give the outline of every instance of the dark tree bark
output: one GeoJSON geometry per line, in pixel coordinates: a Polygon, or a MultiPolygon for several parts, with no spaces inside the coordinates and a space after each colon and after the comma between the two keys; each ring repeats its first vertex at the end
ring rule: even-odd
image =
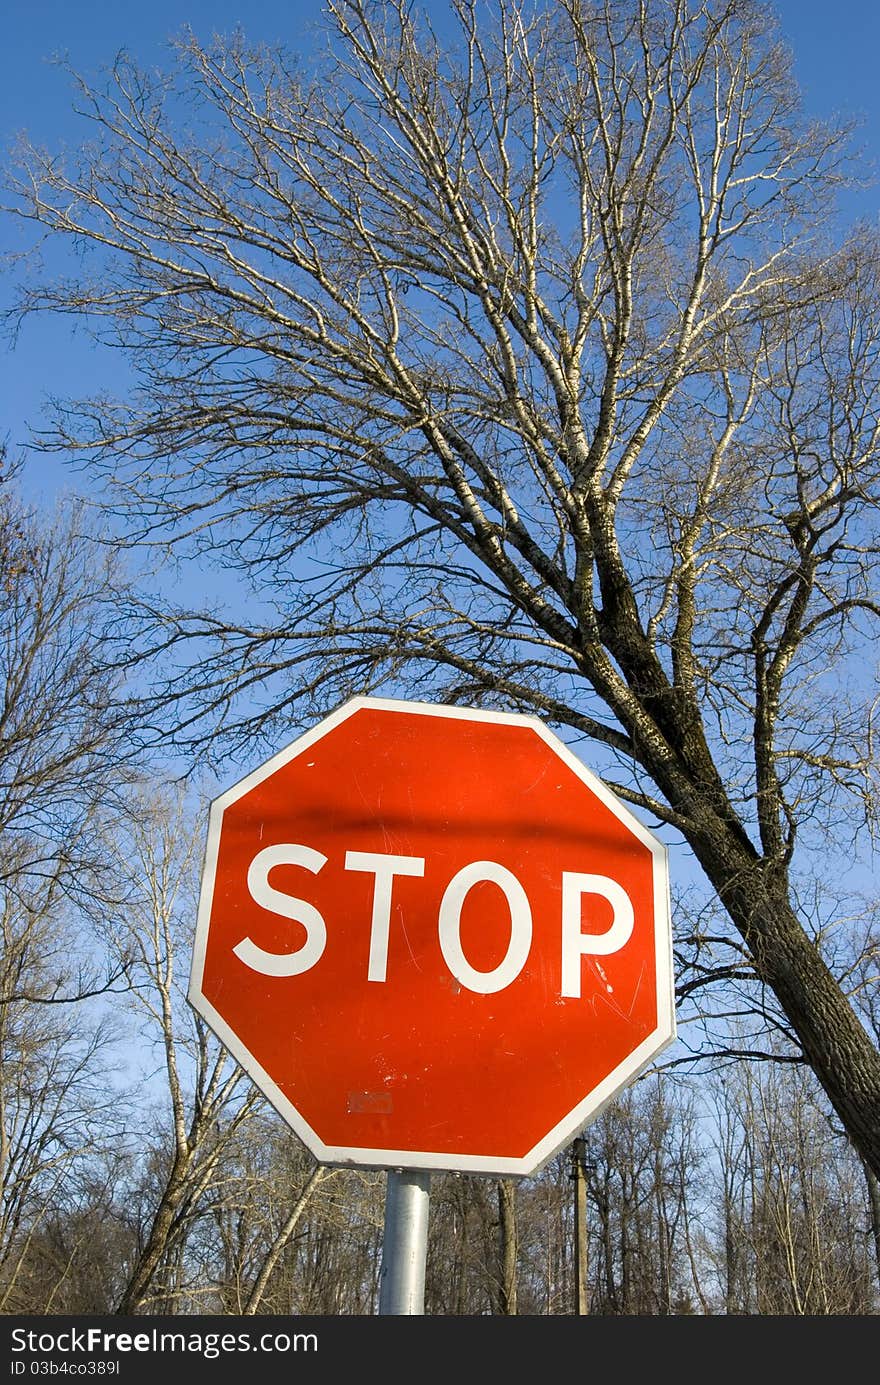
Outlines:
{"type": "Polygon", "coordinates": [[[501,1315],[517,1315],[517,1277],[518,1247],[516,1205],[516,1182],[509,1180],[499,1180],[497,1186],[499,1233],[499,1279],[500,1283],[499,1306],[501,1315]]]}

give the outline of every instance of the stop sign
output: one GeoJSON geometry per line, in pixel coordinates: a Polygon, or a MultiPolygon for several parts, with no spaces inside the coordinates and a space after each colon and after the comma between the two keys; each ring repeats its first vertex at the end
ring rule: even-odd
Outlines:
{"type": "Polygon", "coordinates": [[[189,995],[192,1004],[321,1163],[527,1175],[535,1172],[675,1036],[666,849],[542,722],[525,715],[355,697],[216,799],[211,806],[189,995]]]}

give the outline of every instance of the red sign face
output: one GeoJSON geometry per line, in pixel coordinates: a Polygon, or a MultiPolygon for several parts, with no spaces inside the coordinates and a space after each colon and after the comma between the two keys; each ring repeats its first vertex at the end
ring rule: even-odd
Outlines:
{"type": "Polygon", "coordinates": [[[675,1036],[666,850],[552,732],[528,716],[357,697],[221,796],[212,804],[189,999],[321,1163],[527,1175],[535,1172],[675,1036]]]}

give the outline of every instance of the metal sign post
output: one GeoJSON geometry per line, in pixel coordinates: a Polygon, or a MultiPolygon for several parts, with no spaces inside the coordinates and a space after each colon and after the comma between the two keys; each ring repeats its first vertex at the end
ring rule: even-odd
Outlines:
{"type": "Polygon", "coordinates": [[[387,1174],[382,1267],[380,1275],[379,1315],[423,1315],[428,1222],[430,1177],[429,1173],[410,1171],[406,1172],[389,1169],[387,1174]]]}

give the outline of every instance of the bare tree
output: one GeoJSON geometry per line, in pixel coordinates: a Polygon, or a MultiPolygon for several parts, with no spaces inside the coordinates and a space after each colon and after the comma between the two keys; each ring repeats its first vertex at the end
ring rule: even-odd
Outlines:
{"type": "Polygon", "coordinates": [[[117,554],[101,546],[80,502],[66,502],[54,518],[42,519],[20,499],[14,466],[4,473],[0,465],[0,894],[4,911],[3,1003],[62,1004],[111,988],[125,988],[124,961],[104,972],[90,964],[70,907],[111,889],[101,844],[128,778],[132,731],[118,671],[119,610],[128,599],[128,585],[117,554]],[[38,946],[42,954],[38,986],[31,955],[38,946]]]}
{"type": "Polygon", "coordinates": [[[826,214],[845,171],[847,132],[804,122],[786,51],[767,11],[748,0],[528,4],[449,0],[438,37],[405,0],[329,0],[325,47],[311,72],[284,54],[183,39],[175,74],[153,79],[122,57],[103,88],[78,88],[94,140],[70,163],[24,147],[15,180],[14,210],[94,256],[69,279],[23,290],[20,308],[82,314],[131,358],[142,387],[118,404],[103,398],[60,409],[46,444],[86,454],[134,540],[160,542],[241,571],[255,592],[239,609],[151,610],[156,671],[151,711],[173,710],[180,742],[197,749],[224,727],[231,751],[272,739],[352,691],[384,689],[528,710],[589,743],[619,794],[680,836],[704,871],[793,1055],[811,1064],[859,1153],[880,1175],[880,1058],[800,897],[811,853],[832,834],[843,848],[875,811],[869,661],[858,661],[877,619],[878,264],[874,231],[833,243],[826,214]]]}
{"type": "MultiPolygon", "coordinates": [[[[30,1228],[13,1292],[4,1300],[4,1311],[35,1314],[112,1314],[132,1252],[129,1221],[122,1207],[130,1179],[128,1153],[111,1125],[99,1140],[97,1127],[93,1122],[88,1133],[93,1137],[86,1166],[71,1170],[43,1214],[30,1228]]],[[[74,1106],[79,1094],[74,1089],[69,1095],[74,1106]]]]}
{"type": "Polygon", "coordinates": [[[723,1265],[721,1277],[727,1312],[798,1315],[875,1313],[876,1307],[875,1279],[863,1169],[844,1138],[832,1129],[809,1074],[795,1068],[743,1063],[717,1085],[719,1108],[719,1166],[725,1194],[718,1199],[724,1223],[720,1237],[723,1265]]]}
{"type": "Polygon", "coordinates": [[[128,873],[124,908],[104,922],[103,931],[112,951],[129,959],[131,982],[129,1001],[148,1049],[158,1047],[162,1082],[149,1084],[158,1115],[159,1140],[142,1141],[141,1160],[148,1167],[152,1155],[154,1196],[141,1225],[137,1247],[115,1311],[126,1314],[148,1311],[172,1312],[181,1287],[177,1280],[187,1239],[222,1174],[224,1157],[237,1132],[258,1107],[260,1095],[184,1000],[195,913],[195,876],[196,842],[188,829],[183,804],[142,797],[133,803],[129,832],[115,841],[120,879],[128,873]]]}
{"type": "Polygon", "coordinates": [[[588,1186],[589,1214],[595,1229],[591,1267],[593,1311],[600,1314],[640,1314],[663,1315],[693,1311],[692,1303],[699,1295],[688,1236],[688,1202],[692,1217],[699,1184],[700,1158],[696,1147],[694,1111],[683,1085],[674,1102],[659,1083],[640,1083],[624,1092],[595,1122],[588,1135],[590,1170],[588,1186]]]}
{"type": "Polygon", "coordinates": [[[570,1315],[576,1298],[574,1283],[574,1251],[577,1232],[571,1173],[571,1149],[558,1154],[534,1179],[519,1183],[517,1195],[517,1313],[524,1315],[570,1315]]]}
{"type": "Polygon", "coordinates": [[[432,1182],[425,1290],[425,1307],[428,1314],[453,1316],[506,1313],[504,1296],[508,1286],[504,1279],[504,1265],[499,1256],[498,1184],[483,1177],[459,1174],[437,1176],[432,1182]]]}
{"type": "Polygon", "coordinates": [[[281,1305],[279,1311],[293,1311],[299,1286],[291,1281],[290,1264],[304,1219],[313,1214],[313,1194],[322,1183],[325,1194],[340,1177],[340,1171],[317,1165],[310,1153],[273,1110],[266,1108],[236,1130],[234,1137],[226,1142],[209,1194],[202,1200],[203,1213],[191,1227],[184,1243],[189,1292],[176,1311],[252,1314],[264,1312],[264,1299],[281,1305]]]}
{"type": "Polygon", "coordinates": [[[497,1181],[498,1222],[499,1306],[501,1315],[517,1315],[517,1262],[518,1258],[517,1239],[516,1182],[508,1179],[497,1181]]]}
{"type": "Polygon", "coordinates": [[[41,1311],[45,1305],[70,1300],[73,1259],[85,1232],[74,1234],[72,1212],[78,1190],[91,1181],[104,1148],[121,1135],[123,1103],[113,1084],[113,1021],[93,1000],[126,989],[125,957],[106,963],[80,907],[85,898],[105,897],[111,883],[100,841],[118,806],[118,792],[127,775],[124,756],[127,722],[112,652],[112,630],[125,587],[117,559],[99,549],[78,505],[66,505],[53,520],[41,519],[22,502],[13,467],[0,472],[0,1311],[41,1311]],[[69,1213],[70,1239],[61,1238],[59,1218],[69,1213]]]}
{"type": "MultiPolygon", "coordinates": [[[[32,1301],[35,1252],[60,1209],[69,1206],[73,1188],[87,1176],[106,1140],[121,1137],[120,1099],[111,1080],[113,1064],[109,1052],[114,1033],[108,1019],[90,1013],[87,1007],[34,1003],[27,997],[51,995],[57,983],[54,954],[59,951],[60,919],[27,913],[4,893],[0,891],[0,1312],[43,1311],[43,1303],[32,1301]]],[[[44,1273],[40,1287],[51,1297],[64,1275],[63,1265],[56,1279],[44,1273]]]]}
{"type": "Polygon", "coordinates": [[[331,1177],[323,1179],[317,1196],[310,1197],[293,1237],[284,1250],[283,1263],[278,1262],[263,1298],[261,1311],[346,1315],[374,1315],[378,1310],[382,1236],[382,1199],[386,1173],[348,1169],[335,1171],[331,1177]]]}

